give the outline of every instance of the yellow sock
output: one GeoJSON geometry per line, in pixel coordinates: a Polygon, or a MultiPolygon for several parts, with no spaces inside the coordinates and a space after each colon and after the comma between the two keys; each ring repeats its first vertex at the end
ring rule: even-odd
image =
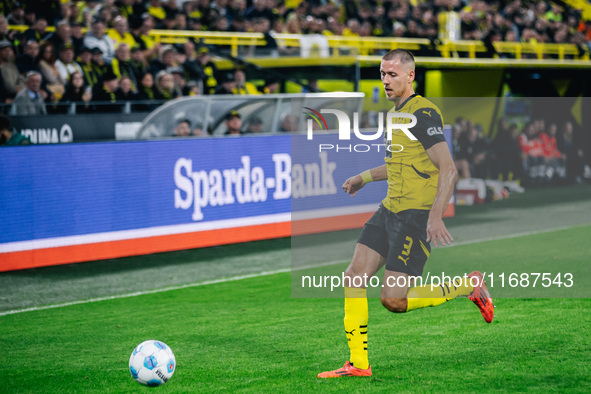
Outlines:
{"type": "Polygon", "coordinates": [[[410,289],[407,293],[407,311],[439,305],[451,300],[459,296],[467,296],[473,291],[473,287],[470,284],[470,280],[465,280],[454,282],[446,282],[439,286],[431,288],[431,285],[418,286],[410,289]]]}
{"type": "Polygon", "coordinates": [[[345,287],[345,310],[344,325],[350,351],[350,361],[356,368],[365,369],[369,368],[367,345],[368,306],[367,299],[367,293],[366,289],[353,288],[345,287]]]}

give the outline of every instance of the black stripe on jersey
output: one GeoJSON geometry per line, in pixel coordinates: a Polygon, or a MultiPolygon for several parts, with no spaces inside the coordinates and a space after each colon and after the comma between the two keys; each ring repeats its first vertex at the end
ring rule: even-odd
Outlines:
{"type": "Polygon", "coordinates": [[[430,177],[431,176],[425,173],[423,173],[419,171],[418,171],[414,165],[411,165],[411,166],[417,174],[421,177],[425,179],[429,179],[430,177]]]}

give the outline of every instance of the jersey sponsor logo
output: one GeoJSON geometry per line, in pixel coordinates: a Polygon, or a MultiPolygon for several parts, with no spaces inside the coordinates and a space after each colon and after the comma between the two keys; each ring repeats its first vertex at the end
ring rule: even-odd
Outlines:
{"type": "Polygon", "coordinates": [[[435,134],[439,134],[443,135],[443,131],[442,127],[429,127],[427,130],[427,134],[430,136],[437,135],[435,134]]]}

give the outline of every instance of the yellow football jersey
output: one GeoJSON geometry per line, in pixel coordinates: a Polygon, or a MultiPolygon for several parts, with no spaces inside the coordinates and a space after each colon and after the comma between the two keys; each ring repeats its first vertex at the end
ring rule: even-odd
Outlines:
{"type": "MultiPolygon", "coordinates": [[[[386,152],[385,162],[387,167],[388,185],[387,196],[383,199],[383,204],[386,208],[395,213],[409,209],[430,210],[436,195],[439,171],[430,160],[425,151],[437,143],[445,141],[443,134],[443,119],[439,108],[425,98],[415,94],[404,101],[400,107],[394,108],[388,112],[413,114],[417,119],[417,124],[408,130],[418,139],[414,142],[402,130],[393,130],[391,142],[387,140],[387,133],[384,133],[386,152]]],[[[408,118],[394,118],[394,124],[406,124],[412,121],[408,118]]]]}

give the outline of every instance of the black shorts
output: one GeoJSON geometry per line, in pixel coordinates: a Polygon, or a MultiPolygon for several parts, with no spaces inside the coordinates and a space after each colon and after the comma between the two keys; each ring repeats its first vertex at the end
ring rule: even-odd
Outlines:
{"type": "Polygon", "coordinates": [[[405,273],[414,276],[421,276],[427,259],[431,251],[430,244],[426,242],[426,230],[429,211],[412,209],[394,213],[381,205],[365,225],[358,239],[358,243],[365,245],[379,253],[386,261],[386,270],[405,273]]]}

